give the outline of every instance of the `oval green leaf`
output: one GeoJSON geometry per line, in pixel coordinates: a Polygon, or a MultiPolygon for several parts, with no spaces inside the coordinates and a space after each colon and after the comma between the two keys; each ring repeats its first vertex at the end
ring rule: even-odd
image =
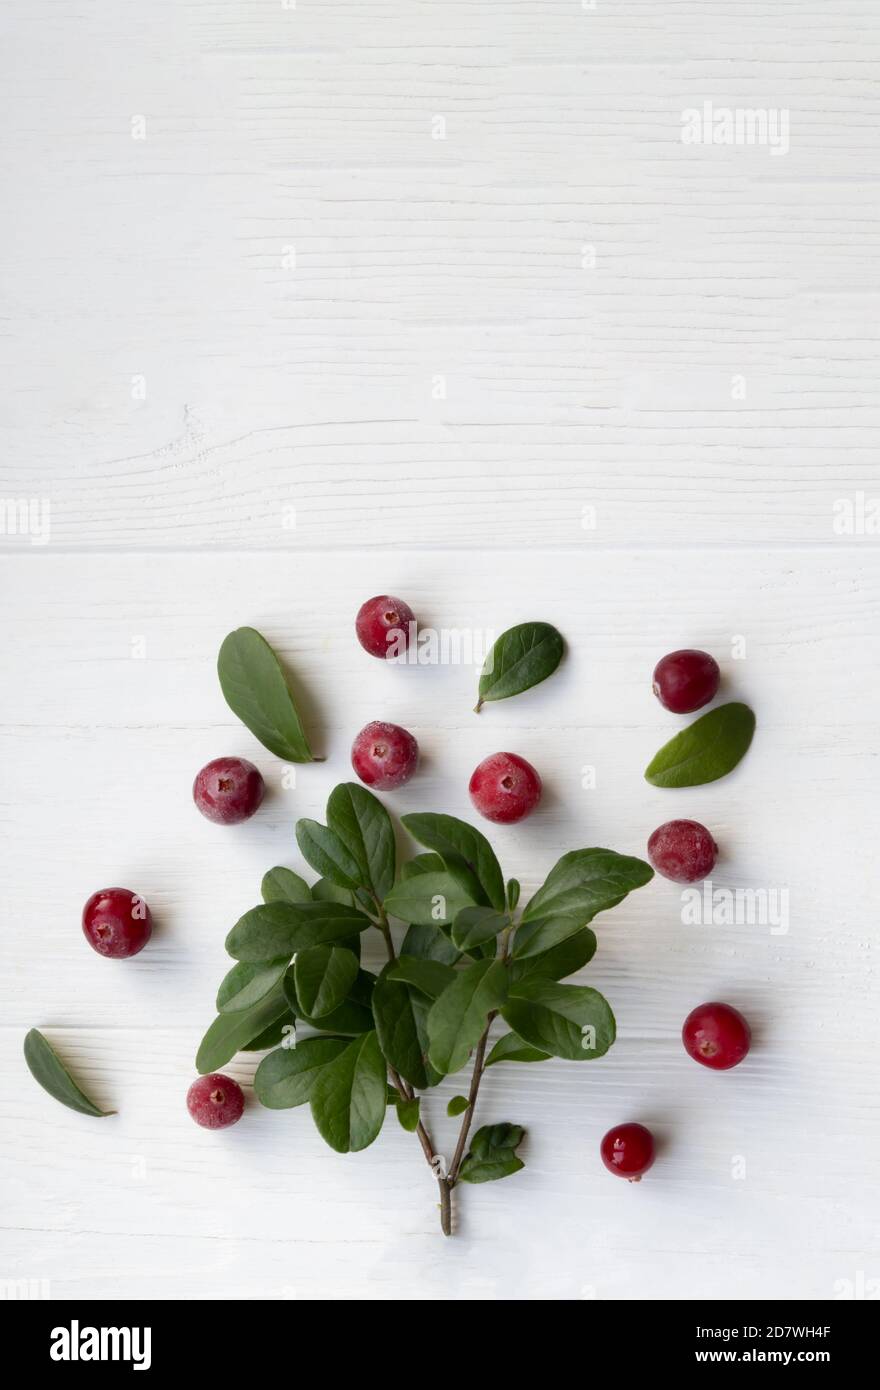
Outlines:
{"type": "Polygon", "coordinates": [[[522,916],[523,925],[548,919],[547,928],[540,938],[534,933],[516,933],[521,941],[514,943],[513,955],[536,954],[549,948],[589,923],[597,914],[618,904],[633,890],[648,883],[653,877],[653,869],[641,859],[600,848],[590,848],[569,852],[558,861],[541,887],[530,900],[522,916]]]}
{"type": "Polygon", "coordinates": [[[396,1106],[398,1120],[406,1132],[414,1132],[418,1127],[420,1116],[420,1098],[416,1097],[406,1101],[398,1099],[396,1106]]]}
{"type": "Polygon", "coordinates": [[[268,1109],[285,1109],[300,1106],[309,1100],[312,1088],[322,1068],[341,1054],[349,1044],[346,1039],[328,1038],[304,1039],[294,1047],[280,1047],[261,1060],[254,1077],[254,1090],[260,1103],[268,1109]]]}
{"type": "MultiPolygon", "coordinates": [[[[480,830],[452,816],[435,813],[414,813],[402,816],[402,822],[414,839],[442,857],[443,864],[432,863],[431,868],[440,868],[456,859],[461,859],[476,877],[485,894],[487,903],[500,912],[506,907],[502,871],[492,846],[480,830]]],[[[419,856],[406,868],[410,868],[420,861],[430,861],[430,856],[419,856]]]]}
{"type": "Polygon", "coordinates": [[[24,1039],[24,1055],[26,1063],[33,1077],[44,1090],[63,1105],[80,1113],[94,1117],[106,1117],[117,1112],[102,1110],[82,1091],[45,1037],[36,1029],[31,1029],[24,1039]]]}
{"type": "Polygon", "coordinates": [[[398,883],[385,898],[384,905],[388,912],[406,922],[426,926],[442,926],[451,924],[463,908],[475,905],[474,896],[449,869],[439,872],[428,872],[398,883]]]}
{"type": "Polygon", "coordinates": [[[549,677],[557,668],[562,658],[564,647],[562,636],[554,626],[542,622],[528,622],[516,626],[503,633],[494,644],[487,657],[479,680],[479,699],[476,708],[477,713],[484,702],[505,699],[527,690],[549,677]]]}
{"type": "Polygon", "coordinates": [[[261,891],[264,903],[280,902],[297,903],[304,903],[312,901],[312,892],[305,880],[288,868],[277,866],[264,875],[261,886],[261,891]]]}
{"type": "Polygon", "coordinates": [[[287,968],[289,958],[285,956],[280,959],[263,965],[239,962],[227,973],[218,990],[216,1005],[218,1013],[230,1013],[253,1007],[271,991],[281,980],[287,968]]]}
{"type": "Polygon", "coordinates": [[[525,1164],[515,1155],[515,1150],[523,1140],[525,1132],[522,1127],[506,1123],[482,1127],[473,1137],[470,1151],[461,1166],[458,1176],[464,1182],[477,1183],[498,1180],[522,1169],[525,1164]]]}
{"type": "Polygon", "coordinates": [[[342,1153],[362,1150],[374,1141],[381,1129],[386,1109],[386,1064],[375,1032],[369,1032],[351,1042],[342,1053],[323,1068],[311,1090],[310,1102],[312,1115],[320,1134],[333,1149],[342,1153]]]}
{"type": "Polygon", "coordinates": [[[372,1006],[376,1029],[382,1050],[389,1064],[412,1086],[420,1090],[432,1087],[440,1081],[441,1075],[426,1059],[428,1041],[426,1024],[430,1003],[427,997],[400,981],[396,981],[385,975],[377,981],[372,998],[372,1006]]]}
{"type": "Polygon", "coordinates": [[[514,1032],[509,1032],[498,1039],[487,1057],[484,1065],[489,1066],[504,1061],[511,1061],[523,1063],[529,1063],[549,1060],[551,1054],[536,1048],[526,1042],[514,1032]]]}
{"type": "Polygon", "coordinates": [[[288,960],[297,952],[313,946],[343,940],[359,933],[371,925],[370,920],[356,909],[335,903],[317,903],[297,904],[277,902],[250,909],[234,926],[227,937],[225,945],[229,954],[238,960],[253,963],[267,963],[285,956],[288,960]]]}
{"type": "Polygon", "coordinates": [[[731,702],[708,712],[675,736],[660,749],[645,771],[645,779],[654,785],[665,788],[675,788],[706,784],[725,776],[736,767],[747,751],[752,741],[756,722],[754,712],[743,703],[731,702]]]}
{"type": "Polygon", "coordinates": [[[537,1049],[568,1060],[592,1060],[605,1054],[615,1040],[615,1020],[609,1005],[602,995],[590,988],[563,984],[538,979],[512,983],[510,996],[502,1011],[503,1017],[520,1037],[537,1049]]]}
{"type": "Polygon", "coordinates": [[[508,971],[502,962],[487,960],[477,962],[456,973],[454,980],[432,1006],[427,1021],[429,1059],[434,1067],[445,1075],[454,1072],[463,1067],[486,1025],[488,1016],[502,1005],[507,996],[508,971]]]}
{"type": "Polygon", "coordinates": [[[377,797],[365,788],[353,783],[342,783],[333,790],[327,803],[327,820],[329,829],[334,832],[359,867],[358,885],[370,891],[380,903],[393,886],[396,867],[396,847],[393,827],[387,810],[377,797]]]}
{"type": "Polygon", "coordinates": [[[320,945],[299,951],[296,956],[294,971],[296,995],[302,1009],[310,1017],[321,1018],[338,1008],[346,998],[359,972],[358,958],[345,947],[320,945]]]}
{"type": "Polygon", "coordinates": [[[451,932],[453,943],[463,952],[472,952],[484,944],[494,940],[500,932],[511,924],[508,914],[497,912],[490,907],[476,906],[463,909],[456,917],[451,932]]]}
{"type": "Polygon", "coordinates": [[[242,627],[229,634],[222,643],[218,658],[218,674],[223,694],[229,706],[261,743],[278,757],[291,762],[310,762],[313,758],[288,683],[276,654],[264,637],[252,627],[242,627]]]}
{"type": "Polygon", "coordinates": [[[297,843],[307,863],[318,873],[340,888],[352,891],[359,887],[363,876],[358,862],[340,839],[336,832],[316,821],[305,818],[298,821],[295,828],[297,843]]]}
{"type": "Polygon", "coordinates": [[[237,1052],[242,1050],[272,1026],[289,1020],[290,1011],[282,986],[278,985],[264,998],[251,1008],[234,1012],[220,1013],[209,1027],[202,1040],[196,1056],[196,1067],[200,1074],[206,1074],[217,1070],[227,1063],[237,1052]]]}

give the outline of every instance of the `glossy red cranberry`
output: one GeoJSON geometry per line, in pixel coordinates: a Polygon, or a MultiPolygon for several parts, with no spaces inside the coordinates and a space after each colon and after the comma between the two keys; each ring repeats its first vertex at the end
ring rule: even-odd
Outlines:
{"type": "Polygon", "coordinates": [[[137,954],[149,941],[152,931],[152,918],[146,902],[138,895],[127,889],[118,887],[96,891],[86,902],[82,916],[82,926],[85,937],[95,951],[108,958],[123,959],[137,954]]]}
{"type": "Polygon", "coordinates": [[[725,1070],[738,1065],[748,1053],[751,1040],[750,1028],[742,1014],[732,1006],[719,1002],[709,1002],[699,1006],[689,1014],[682,1027],[682,1040],[686,1051],[693,1059],[712,1069],[725,1070]]]}
{"type": "Polygon", "coordinates": [[[219,1073],[200,1076],[189,1088],[186,1100],[188,1111],[197,1124],[208,1129],[222,1129],[236,1123],[241,1117],[244,1107],[244,1095],[241,1088],[234,1079],[219,1073]]]}
{"type": "Polygon", "coordinates": [[[676,713],[691,713],[714,699],[720,682],[720,669],[713,657],[706,652],[692,649],[682,649],[664,656],[655,667],[653,675],[653,691],[665,708],[676,713]]]}
{"type": "Polygon", "coordinates": [[[600,1150],[603,1163],[610,1172],[634,1182],[639,1181],[652,1165],[655,1157],[655,1143],[651,1131],[639,1123],[626,1123],[616,1126],[608,1131],[601,1141],[600,1150]]]}
{"type": "Polygon", "coordinates": [[[701,824],[692,820],[680,819],[666,822],[655,830],[649,838],[647,849],[649,859],[655,870],[668,879],[680,883],[693,883],[706,877],[713,869],[717,859],[718,847],[709,831],[701,824]]]}
{"type": "Polygon", "coordinates": [[[210,762],[197,774],[193,784],[193,799],[200,812],[208,819],[215,823],[226,825],[239,823],[251,817],[259,807],[264,797],[265,785],[259,770],[247,760],[234,757],[221,757],[210,762]]]}
{"type": "Polygon", "coordinates": [[[356,634],[363,648],[373,656],[385,659],[402,656],[416,635],[416,621],[412,609],[403,601],[390,595],[381,595],[367,600],[359,609],[356,619],[356,634]]]}
{"type": "Polygon", "coordinates": [[[413,735],[400,726],[382,721],[373,721],[363,728],[353,741],[351,757],[352,765],[359,778],[368,786],[381,790],[391,790],[402,785],[410,779],[416,770],[418,759],[418,744],[413,735]]]}
{"type": "Polygon", "coordinates": [[[507,752],[498,752],[486,758],[474,771],[469,782],[469,793],[474,806],[487,820],[502,824],[514,823],[524,818],[538,805],[542,790],[541,778],[535,768],[520,756],[507,752]]]}

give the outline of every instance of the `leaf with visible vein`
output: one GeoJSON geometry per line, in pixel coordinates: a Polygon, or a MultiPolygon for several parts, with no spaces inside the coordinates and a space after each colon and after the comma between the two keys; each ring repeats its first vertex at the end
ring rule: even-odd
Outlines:
{"type": "Polygon", "coordinates": [[[563,656],[564,646],[562,636],[554,626],[543,622],[526,622],[505,631],[495,642],[487,657],[479,681],[479,699],[476,708],[478,713],[484,702],[505,699],[520,693],[542,682],[556,670],[563,656]]]}
{"type": "Polygon", "coordinates": [[[81,1089],[48,1041],[38,1029],[31,1029],[24,1039],[24,1055],[26,1063],[33,1077],[44,1090],[63,1105],[80,1113],[93,1117],[107,1117],[117,1112],[101,1110],[81,1089]]]}
{"type": "Polygon", "coordinates": [[[286,678],[276,654],[264,637],[252,627],[242,627],[229,634],[222,643],[218,658],[218,674],[223,694],[229,706],[260,742],[277,756],[291,762],[310,762],[313,757],[286,678]]]}

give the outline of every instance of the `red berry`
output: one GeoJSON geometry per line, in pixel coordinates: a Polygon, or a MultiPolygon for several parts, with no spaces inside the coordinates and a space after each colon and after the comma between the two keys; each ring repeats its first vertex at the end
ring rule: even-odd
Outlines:
{"type": "Polygon", "coordinates": [[[710,1068],[720,1070],[730,1069],[740,1063],[748,1053],[751,1039],[750,1028],[745,1018],[733,1007],[721,1002],[708,1002],[694,1009],[685,1020],[682,1030],[682,1040],[686,1051],[693,1059],[710,1068]]]}
{"type": "Polygon", "coordinates": [[[234,1079],[219,1073],[200,1076],[189,1088],[186,1100],[188,1111],[197,1124],[208,1129],[222,1129],[236,1123],[241,1117],[244,1107],[244,1095],[241,1088],[234,1079]]]}
{"type": "Polygon", "coordinates": [[[469,792],[473,805],[486,818],[494,823],[509,824],[521,820],[537,806],[542,792],[541,778],[535,768],[520,756],[507,752],[498,752],[486,758],[474,771],[469,782],[469,792]]]}
{"type": "Polygon", "coordinates": [[[265,790],[265,785],[259,770],[246,759],[231,757],[222,757],[214,760],[201,769],[194,780],[192,792],[195,805],[207,819],[219,824],[237,824],[251,817],[261,805],[265,790]]]}
{"type": "Polygon", "coordinates": [[[381,790],[389,790],[399,787],[411,778],[416,769],[418,758],[418,744],[413,735],[400,726],[382,721],[373,721],[362,729],[353,742],[351,756],[352,765],[359,778],[369,786],[381,790]]]}
{"type": "Polygon", "coordinates": [[[692,820],[680,819],[666,822],[655,830],[649,839],[647,847],[649,860],[655,869],[666,878],[679,883],[693,883],[706,877],[713,869],[717,858],[718,848],[710,832],[701,824],[692,820]]]}
{"type": "Polygon", "coordinates": [[[676,713],[691,713],[712,700],[717,692],[720,681],[720,669],[713,657],[707,653],[699,650],[683,649],[664,656],[655,667],[653,675],[653,691],[665,708],[676,713]]]}
{"type": "Polygon", "coordinates": [[[121,959],[136,955],[149,941],[152,931],[152,918],[146,902],[138,895],[125,888],[106,888],[91,895],[83,909],[82,926],[85,937],[96,952],[108,958],[121,959]]]}
{"type": "Polygon", "coordinates": [[[363,648],[371,655],[385,659],[402,655],[415,635],[416,620],[412,610],[405,602],[392,596],[382,595],[367,600],[359,609],[356,620],[356,634],[363,648]]]}
{"type": "Polygon", "coordinates": [[[652,1165],[655,1157],[655,1143],[651,1131],[639,1123],[626,1123],[614,1127],[606,1133],[601,1142],[600,1151],[603,1162],[609,1171],[630,1181],[639,1181],[652,1165]]]}

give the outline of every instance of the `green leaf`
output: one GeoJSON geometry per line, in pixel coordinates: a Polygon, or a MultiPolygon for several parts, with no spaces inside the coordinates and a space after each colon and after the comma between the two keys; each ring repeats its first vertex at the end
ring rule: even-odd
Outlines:
{"type": "Polygon", "coordinates": [[[550,1054],[534,1047],[527,1043],[514,1032],[509,1032],[500,1038],[491,1050],[483,1065],[488,1066],[504,1061],[513,1061],[523,1063],[529,1063],[549,1060],[550,1054]]]}
{"type": "Polygon", "coordinates": [[[371,925],[369,919],[355,909],[334,903],[295,904],[276,902],[252,909],[241,918],[226,937],[226,949],[234,958],[252,963],[262,963],[279,960],[283,955],[288,959],[297,952],[312,946],[343,940],[364,930],[371,925]]]}
{"type": "Polygon", "coordinates": [[[452,938],[455,945],[463,952],[470,952],[490,941],[494,941],[498,933],[510,925],[510,919],[508,915],[482,905],[463,909],[456,917],[452,927],[452,938]]]}
{"type": "Polygon", "coordinates": [[[357,861],[335,832],[316,821],[309,819],[300,819],[296,824],[295,831],[297,842],[303,857],[314,870],[340,888],[354,890],[360,885],[361,870],[357,861]]]}
{"type": "Polygon", "coordinates": [[[27,1066],[37,1083],[60,1103],[80,1113],[95,1117],[106,1117],[117,1112],[102,1110],[82,1091],[43,1034],[38,1029],[30,1029],[24,1040],[24,1055],[27,1066]]]}
{"type": "Polygon", "coordinates": [[[340,1006],[345,999],[359,972],[358,958],[344,947],[319,945],[297,952],[294,968],[296,996],[304,1012],[311,1017],[321,1018],[340,1006]]]}
{"type": "MultiPolygon", "coordinates": [[[[596,937],[590,928],[583,928],[549,949],[539,954],[512,960],[510,967],[511,982],[537,977],[553,980],[560,980],[578,971],[592,959],[597,947],[596,937]]],[[[531,926],[519,929],[527,933],[534,930],[536,934],[544,930],[544,924],[536,923],[531,926]]]]}
{"type": "Polygon", "coordinates": [[[272,961],[264,965],[240,962],[233,966],[222,981],[217,994],[216,1005],[218,1013],[229,1013],[251,1008],[267,995],[281,980],[288,965],[289,957],[285,956],[278,960],[272,961]]]}
{"type": "Polygon", "coordinates": [[[439,854],[433,853],[424,853],[416,856],[402,865],[400,871],[400,878],[405,881],[424,873],[445,870],[446,866],[445,862],[439,854]]]}
{"type": "Polygon", "coordinates": [[[441,1076],[426,1059],[427,1047],[426,1022],[429,1002],[402,982],[393,980],[386,974],[378,980],[373,993],[372,1004],[375,1026],[382,1050],[390,1066],[415,1088],[421,1090],[427,1089],[437,1084],[441,1076]]]}
{"type": "Polygon", "coordinates": [[[513,1174],[524,1167],[524,1163],[516,1156],[515,1151],[524,1138],[524,1130],[519,1126],[503,1123],[481,1128],[473,1137],[470,1152],[462,1163],[458,1176],[461,1181],[479,1183],[497,1180],[513,1174]]]}
{"type": "Polygon", "coordinates": [[[360,1151],[373,1142],[382,1128],[386,1109],[386,1064],[375,1032],[369,1032],[351,1042],[343,1052],[322,1069],[311,1090],[310,1102],[312,1114],[320,1134],[336,1152],[360,1151]]]}
{"type": "Polygon", "coordinates": [[[354,783],[345,783],[337,786],[330,795],[327,806],[327,820],[329,829],[335,833],[358,864],[360,870],[359,885],[369,890],[380,903],[394,884],[396,865],[396,847],[393,827],[387,810],[373,793],[354,783]]]}
{"type": "Polygon", "coordinates": [[[469,1101],[467,1097],[462,1095],[455,1095],[449,1102],[447,1106],[447,1115],[453,1118],[463,1113],[469,1106],[469,1101]]]}
{"type": "Polygon", "coordinates": [[[260,1062],[254,1077],[254,1090],[262,1106],[273,1109],[293,1108],[307,1102],[314,1084],[322,1068],[341,1054],[349,1044],[346,1039],[328,1038],[304,1039],[294,1047],[281,1047],[270,1053],[260,1062]]]}
{"type": "Polygon", "coordinates": [[[218,674],[222,691],[228,705],[262,744],[277,756],[289,762],[310,762],[313,758],[288,683],[275,652],[258,631],[249,627],[242,627],[229,634],[222,643],[218,658],[218,674]]]}
{"type": "Polygon", "coordinates": [[[499,911],[505,910],[505,899],[502,872],[491,844],[479,830],[465,822],[449,815],[430,813],[416,813],[402,816],[402,822],[414,839],[439,854],[447,865],[457,858],[464,862],[475,875],[485,894],[487,903],[499,911]]]}
{"type": "Polygon", "coordinates": [[[400,949],[401,955],[439,962],[443,964],[454,965],[460,960],[461,954],[454,946],[450,938],[443,929],[432,926],[409,925],[400,949]]]}
{"type": "Polygon", "coordinates": [[[486,1025],[488,1016],[502,1005],[507,995],[508,981],[507,970],[502,962],[486,960],[474,963],[457,972],[455,978],[432,1006],[428,1018],[429,1059],[435,1068],[445,1074],[455,1072],[464,1065],[472,1048],[476,1044],[486,1025]]]}
{"type": "Polygon", "coordinates": [[[295,1019],[289,1011],[269,1025],[260,1033],[243,1046],[241,1050],[245,1052],[261,1052],[277,1048],[286,1038],[295,1033],[295,1019]]]}
{"type": "Polygon", "coordinates": [[[681,731],[662,747],[652,760],[645,772],[646,780],[656,786],[670,788],[700,785],[714,781],[726,775],[735,768],[747,751],[752,741],[756,723],[753,711],[743,703],[732,702],[711,710],[681,731]]]}
{"type": "Polygon", "coordinates": [[[251,1008],[234,1012],[218,1014],[204,1036],[198,1050],[196,1058],[196,1068],[202,1074],[213,1072],[225,1065],[238,1051],[243,1050],[255,1039],[276,1022],[289,1020],[289,1007],[281,985],[277,985],[272,991],[251,1008]]]}
{"type": "Polygon", "coordinates": [[[314,901],[331,902],[348,906],[356,906],[353,892],[334,883],[330,879],[321,877],[313,884],[311,890],[311,895],[314,901]]]}
{"type": "Polygon", "coordinates": [[[411,984],[432,1000],[437,998],[445,990],[455,977],[455,971],[447,965],[435,960],[412,957],[402,952],[395,963],[387,969],[387,978],[411,984]]]}
{"type": "Polygon", "coordinates": [[[507,905],[510,912],[515,910],[520,898],[521,886],[518,880],[511,878],[507,884],[507,905]]]}
{"type": "Polygon", "coordinates": [[[290,869],[278,865],[264,875],[261,886],[261,892],[265,904],[280,901],[291,903],[304,903],[312,901],[312,892],[304,880],[290,869]]]}
{"type": "Polygon", "coordinates": [[[406,1132],[414,1132],[418,1126],[420,1115],[420,1100],[417,1096],[407,1101],[398,1098],[396,1109],[398,1120],[406,1132]]]}
{"type": "Polygon", "coordinates": [[[505,1020],[526,1042],[537,1049],[568,1060],[592,1060],[605,1054],[615,1040],[615,1022],[613,1013],[603,996],[591,988],[562,984],[540,979],[511,983],[509,999],[501,1011],[505,1020]]]}
{"type": "Polygon", "coordinates": [[[501,700],[525,691],[543,681],[555,671],[561,661],[564,649],[562,636],[554,626],[541,622],[527,622],[509,629],[498,638],[487,656],[479,682],[479,699],[476,708],[478,713],[484,702],[501,700]]]}
{"type": "Polygon", "coordinates": [[[513,949],[514,956],[531,955],[548,949],[589,923],[597,914],[618,904],[633,890],[653,879],[653,869],[642,860],[605,849],[594,848],[569,852],[557,862],[543,885],[531,899],[521,918],[525,925],[546,920],[544,933],[524,934],[519,930],[513,949]]]}
{"type": "Polygon", "coordinates": [[[403,921],[420,925],[437,926],[449,925],[464,907],[475,905],[473,896],[464,888],[456,877],[448,869],[442,872],[425,873],[397,884],[385,898],[384,905],[386,910],[403,921]]]}
{"type": "Polygon", "coordinates": [[[295,988],[295,971],[290,967],[284,978],[283,987],[292,1014],[300,1021],[322,1032],[348,1036],[357,1036],[374,1029],[371,999],[376,977],[367,971],[361,970],[350,989],[347,998],[336,1008],[322,1017],[308,1016],[298,1001],[295,988]]]}

